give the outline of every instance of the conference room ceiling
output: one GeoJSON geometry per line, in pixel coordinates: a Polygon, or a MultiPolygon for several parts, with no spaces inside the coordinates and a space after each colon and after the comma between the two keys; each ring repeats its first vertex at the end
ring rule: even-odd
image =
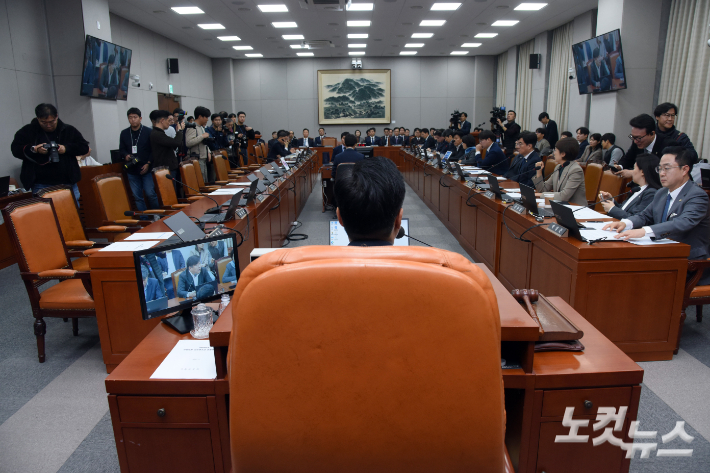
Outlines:
{"type": "MultiPolygon", "coordinates": [[[[563,25],[582,13],[597,7],[597,0],[531,0],[548,4],[539,11],[514,10],[520,3],[532,3],[525,0],[464,0],[455,11],[431,11],[434,0],[374,0],[373,11],[346,11],[344,0],[113,0],[109,0],[109,11],[212,58],[250,59],[245,54],[261,54],[265,58],[297,58],[297,53],[310,52],[315,57],[356,57],[349,52],[365,52],[364,56],[400,56],[401,51],[416,52],[416,56],[448,56],[455,51],[468,51],[466,56],[499,54],[511,47],[531,39],[542,32],[563,25]],[[284,40],[281,35],[304,35],[306,41],[328,40],[335,46],[316,49],[291,49],[291,45],[301,44],[300,40],[284,40]],[[288,12],[263,13],[257,5],[286,5],[288,12]],[[197,6],[204,14],[177,14],[171,7],[197,6]],[[445,25],[435,27],[419,26],[423,20],[445,20],[445,25]],[[296,28],[275,28],[271,22],[296,22],[296,28]],[[494,22],[502,20],[519,21],[516,25],[508,27],[492,26],[494,22]],[[371,21],[370,27],[349,27],[347,21],[371,21]],[[225,29],[201,29],[197,24],[221,24],[225,29]],[[348,34],[368,34],[368,39],[348,39],[348,34]],[[413,33],[433,33],[432,38],[412,38],[413,33]],[[494,38],[475,38],[478,33],[498,33],[494,38]],[[238,36],[240,41],[221,41],[218,36],[238,36]],[[406,43],[424,43],[422,47],[415,48],[405,47],[406,43]],[[477,47],[461,47],[465,43],[482,43],[477,47]],[[349,48],[348,44],[366,44],[364,48],[349,48]],[[234,50],[232,46],[249,46],[253,49],[234,50]]],[[[353,4],[366,3],[362,0],[355,0],[353,4]]]]}

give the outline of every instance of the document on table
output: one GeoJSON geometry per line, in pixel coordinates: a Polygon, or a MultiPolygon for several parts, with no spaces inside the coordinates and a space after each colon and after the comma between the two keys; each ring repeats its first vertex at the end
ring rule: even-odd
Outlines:
{"type": "Polygon", "coordinates": [[[251,182],[247,182],[249,181],[245,182],[230,182],[226,184],[229,186],[247,187],[251,185],[251,182]]]}
{"type": "Polygon", "coordinates": [[[595,229],[580,229],[580,233],[587,241],[603,239],[611,241],[621,241],[615,239],[616,231],[607,231],[595,229]]]}
{"type": "Polygon", "coordinates": [[[243,188],[241,188],[237,187],[237,188],[230,189],[224,188],[210,193],[209,195],[233,195],[238,193],[239,192],[243,191],[243,188]]]}
{"type": "Polygon", "coordinates": [[[99,251],[129,251],[133,252],[148,249],[161,242],[159,241],[119,241],[100,249],[99,251]]]}
{"type": "MultiPolygon", "coordinates": [[[[580,229],[580,232],[586,239],[591,240],[598,239],[604,237],[610,241],[618,241],[622,242],[625,240],[617,239],[614,236],[618,233],[614,230],[602,230],[603,227],[609,223],[607,222],[581,222],[588,229],[580,229]]],[[[676,243],[678,242],[668,239],[652,240],[647,236],[635,239],[631,239],[626,242],[641,246],[659,245],[672,243],[676,243]]]]}
{"type": "Polygon", "coordinates": [[[575,205],[564,205],[573,210],[575,218],[578,220],[599,219],[612,219],[613,217],[597,212],[589,208],[575,205]]]}
{"type": "Polygon", "coordinates": [[[162,240],[167,239],[174,235],[174,232],[170,231],[165,232],[141,232],[135,233],[124,239],[123,241],[148,240],[162,240]]]}
{"type": "Polygon", "coordinates": [[[216,379],[216,368],[214,354],[214,348],[210,346],[209,340],[180,340],[167,356],[156,370],[151,376],[151,379],[216,379]]]}

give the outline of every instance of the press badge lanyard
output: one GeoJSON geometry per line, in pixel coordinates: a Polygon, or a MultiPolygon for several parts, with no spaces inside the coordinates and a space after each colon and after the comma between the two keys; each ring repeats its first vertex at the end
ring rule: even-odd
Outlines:
{"type": "MultiPolygon", "coordinates": [[[[134,155],[138,153],[138,148],[137,144],[139,140],[140,136],[140,135],[142,132],[142,125],[141,125],[138,136],[135,140],[135,142],[132,146],[132,154],[134,154],[134,155]]],[[[132,131],[131,129],[131,138],[133,141],[133,136],[132,131]]]]}

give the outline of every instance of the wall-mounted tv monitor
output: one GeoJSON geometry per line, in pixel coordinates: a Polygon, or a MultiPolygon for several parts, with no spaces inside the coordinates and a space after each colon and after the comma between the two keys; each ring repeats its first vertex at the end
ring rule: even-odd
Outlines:
{"type": "Polygon", "coordinates": [[[620,30],[617,29],[588,40],[572,45],[572,51],[575,65],[578,88],[580,94],[588,94],[621,90],[627,88],[620,34],[620,30]]]}
{"type": "Polygon", "coordinates": [[[130,69],[132,54],[131,50],[103,40],[87,35],[84,54],[80,95],[96,98],[111,100],[127,100],[128,86],[130,78],[130,69]]]}
{"type": "Polygon", "coordinates": [[[223,293],[233,293],[240,275],[235,234],[223,234],[198,240],[158,246],[145,250],[134,252],[134,259],[142,317],[146,320],[162,315],[187,309],[194,305],[219,299],[223,293]]]}

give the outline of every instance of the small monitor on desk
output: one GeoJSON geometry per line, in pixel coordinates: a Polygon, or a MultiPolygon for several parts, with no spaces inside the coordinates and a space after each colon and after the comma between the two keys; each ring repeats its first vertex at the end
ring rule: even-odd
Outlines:
{"type": "MultiPolygon", "coordinates": [[[[350,242],[347,234],[343,226],[338,222],[340,221],[334,219],[330,221],[329,236],[330,246],[348,246],[350,242]]],[[[394,246],[409,246],[409,238],[406,236],[399,239],[395,239],[394,246]]],[[[409,234],[409,222],[408,218],[402,218],[401,225],[405,232],[405,236],[409,234]]]]}
{"type": "Polygon", "coordinates": [[[223,293],[232,293],[239,277],[239,266],[236,251],[236,234],[230,233],[205,238],[195,241],[184,242],[142,250],[134,253],[134,264],[136,272],[139,298],[143,319],[147,320],[158,316],[190,309],[194,305],[219,299],[223,293]]]}

